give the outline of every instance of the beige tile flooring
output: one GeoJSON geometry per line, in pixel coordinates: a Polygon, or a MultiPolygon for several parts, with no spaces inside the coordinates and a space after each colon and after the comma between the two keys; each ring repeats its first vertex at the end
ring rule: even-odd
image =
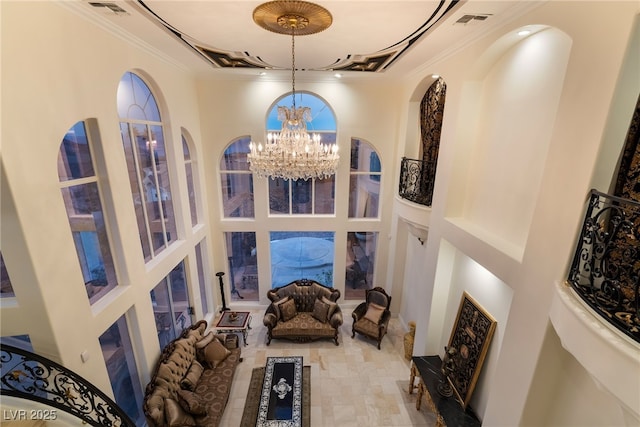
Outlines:
{"type": "Polygon", "coordinates": [[[302,356],[304,364],[311,366],[311,427],[362,427],[386,426],[391,427],[416,426],[435,426],[435,417],[424,400],[420,411],[415,410],[416,393],[407,394],[410,372],[409,363],[404,357],[403,341],[404,331],[396,318],[391,320],[388,333],[382,341],[381,350],[378,350],[375,341],[356,335],[355,339],[351,339],[351,318],[349,313],[344,313],[345,322],[340,329],[339,347],[331,340],[323,340],[307,343],[297,343],[285,340],[272,340],[271,345],[266,347],[266,328],[262,325],[263,311],[252,311],[252,327],[248,335],[248,345],[242,349],[243,362],[238,366],[227,406],[220,426],[238,426],[241,420],[252,369],[266,364],[266,357],[295,355],[302,356]]]}

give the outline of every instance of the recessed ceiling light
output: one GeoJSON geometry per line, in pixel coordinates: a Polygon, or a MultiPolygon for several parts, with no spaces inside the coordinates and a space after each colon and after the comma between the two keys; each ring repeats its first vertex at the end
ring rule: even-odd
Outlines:
{"type": "Polygon", "coordinates": [[[338,78],[342,78],[342,74],[340,73],[336,73],[335,72],[334,77],[338,78]]]}
{"type": "Polygon", "coordinates": [[[261,76],[263,76],[267,74],[266,71],[262,71],[258,74],[261,76]]]}
{"type": "Polygon", "coordinates": [[[440,77],[440,75],[438,74],[433,74],[430,76],[434,79],[436,79],[440,77]]]}
{"type": "Polygon", "coordinates": [[[532,32],[529,30],[520,30],[522,31],[518,31],[517,35],[520,36],[525,36],[530,34],[532,32]]]}

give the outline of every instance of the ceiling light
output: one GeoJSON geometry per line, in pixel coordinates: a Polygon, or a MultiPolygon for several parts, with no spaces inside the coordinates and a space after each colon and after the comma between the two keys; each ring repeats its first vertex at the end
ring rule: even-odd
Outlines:
{"type": "Polygon", "coordinates": [[[520,36],[525,36],[530,34],[532,32],[529,30],[522,30],[518,31],[517,35],[520,36]]]}
{"type": "Polygon", "coordinates": [[[320,134],[309,135],[306,122],[311,121],[311,108],[302,106],[296,108],[295,97],[295,35],[305,35],[317,33],[329,27],[332,22],[331,14],[322,6],[303,1],[272,1],[258,6],[253,13],[253,20],[263,28],[280,34],[291,34],[292,78],[292,108],[278,106],[278,119],[282,121],[282,131],[268,133],[266,144],[251,142],[248,157],[251,171],[260,177],[281,178],[285,180],[293,180],[314,178],[323,179],[335,174],[339,159],[337,144],[322,144],[320,134]]]}
{"type": "Polygon", "coordinates": [[[335,73],[334,76],[339,79],[342,78],[342,74],[340,73],[335,73]]]}
{"type": "Polygon", "coordinates": [[[430,76],[434,79],[437,79],[441,76],[438,74],[433,74],[430,76]]]}

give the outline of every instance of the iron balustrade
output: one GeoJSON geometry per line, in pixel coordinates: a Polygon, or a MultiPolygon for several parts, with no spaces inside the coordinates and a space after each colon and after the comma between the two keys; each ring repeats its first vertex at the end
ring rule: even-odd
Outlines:
{"type": "Polygon", "coordinates": [[[436,168],[436,162],[411,159],[403,157],[401,162],[401,166],[399,188],[399,196],[407,200],[426,206],[431,206],[433,194],[436,168]]]}
{"type": "Polygon", "coordinates": [[[625,334],[640,343],[640,298],[639,294],[640,272],[640,203],[592,190],[570,271],[568,281],[580,297],[597,313],[625,334]]]}
{"type": "MultiPolygon", "coordinates": [[[[57,363],[36,354],[5,344],[0,344],[0,395],[9,396],[35,401],[66,412],[93,426],[121,427],[135,427],[135,424],[121,408],[104,393],[82,377],[57,363]]],[[[26,413],[40,411],[23,411],[23,415],[16,411],[15,415],[27,419],[31,416],[26,413]]],[[[55,411],[47,413],[54,414],[49,419],[55,418],[55,411]]]]}

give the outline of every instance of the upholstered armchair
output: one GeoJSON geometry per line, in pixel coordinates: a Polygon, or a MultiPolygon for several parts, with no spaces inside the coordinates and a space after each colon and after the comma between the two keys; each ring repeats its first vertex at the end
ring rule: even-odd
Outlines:
{"type": "Polygon", "coordinates": [[[366,290],[365,301],[359,304],[352,313],[353,322],[352,327],[352,338],[354,338],[356,332],[376,340],[378,349],[380,349],[381,340],[387,332],[389,322],[391,314],[389,310],[391,298],[382,287],[376,287],[375,288],[366,290]]]}

